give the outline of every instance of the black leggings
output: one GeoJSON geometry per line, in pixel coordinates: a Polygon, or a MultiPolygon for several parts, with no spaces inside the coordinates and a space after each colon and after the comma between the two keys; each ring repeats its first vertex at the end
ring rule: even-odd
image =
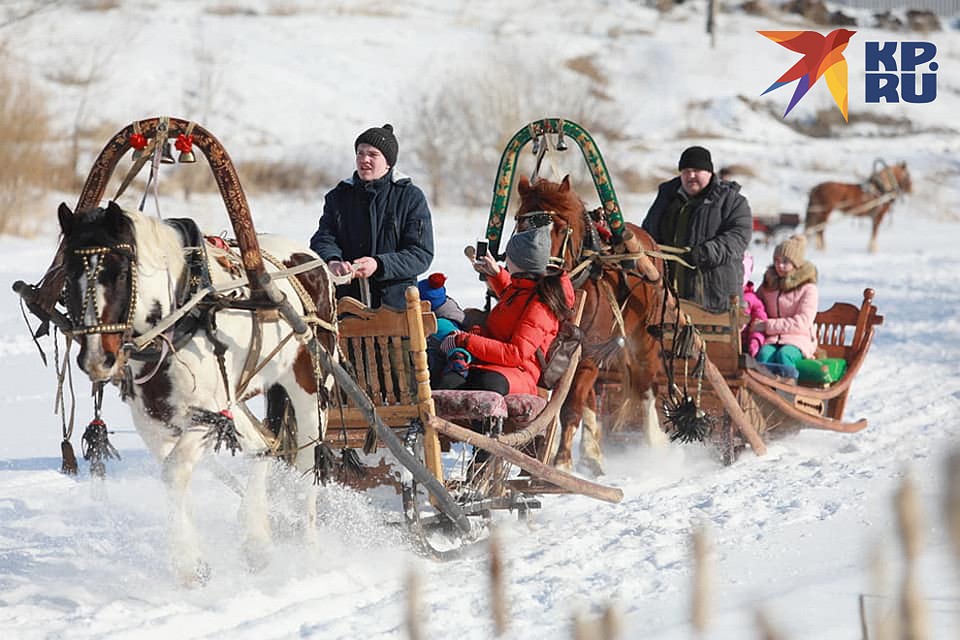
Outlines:
{"type": "Polygon", "coordinates": [[[478,368],[471,368],[465,378],[456,372],[448,372],[442,376],[436,388],[440,389],[467,390],[482,390],[493,391],[505,396],[509,394],[509,382],[503,374],[490,370],[478,368]]]}

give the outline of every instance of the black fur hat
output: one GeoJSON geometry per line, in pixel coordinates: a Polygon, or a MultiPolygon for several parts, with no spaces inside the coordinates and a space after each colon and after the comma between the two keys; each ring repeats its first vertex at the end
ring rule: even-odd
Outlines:
{"type": "Polygon", "coordinates": [[[388,165],[392,167],[396,162],[398,154],[398,142],[393,132],[393,128],[391,124],[385,124],[381,127],[373,127],[368,129],[359,135],[355,142],[355,152],[361,143],[366,143],[380,150],[384,156],[388,165]]]}

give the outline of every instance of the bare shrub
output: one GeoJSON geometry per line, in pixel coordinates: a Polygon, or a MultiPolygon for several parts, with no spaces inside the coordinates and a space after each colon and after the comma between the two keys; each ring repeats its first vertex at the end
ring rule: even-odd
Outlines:
{"type": "Polygon", "coordinates": [[[319,185],[329,185],[338,183],[338,178],[325,171],[304,161],[286,161],[250,161],[237,163],[237,171],[245,188],[250,191],[278,191],[295,192],[303,190],[314,190],[319,185]]]}
{"type": "Polygon", "coordinates": [[[617,171],[617,181],[615,186],[619,192],[642,193],[655,192],[663,178],[663,176],[640,172],[636,168],[627,168],[617,171]]]}
{"type": "Polygon", "coordinates": [[[98,12],[104,12],[118,8],[120,4],[119,0],[83,0],[78,6],[79,9],[83,11],[98,12]]]}
{"type": "Polygon", "coordinates": [[[256,16],[257,12],[252,8],[230,3],[222,3],[204,8],[204,12],[208,14],[224,17],[243,16],[256,16]]]}
{"type": "Polygon", "coordinates": [[[55,166],[49,158],[46,146],[50,137],[50,120],[47,112],[46,99],[42,92],[31,83],[28,76],[16,73],[13,61],[8,58],[0,46],[0,167],[4,167],[0,174],[0,234],[25,234],[32,230],[29,224],[31,217],[30,203],[48,189],[61,187],[63,168],[55,166]]]}
{"type": "MultiPolygon", "coordinates": [[[[619,118],[612,105],[599,99],[592,93],[593,81],[581,73],[574,73],[567,69],[548,68],[545,63],[522,56],[511,58],[502,56],[477,63],[474,67],[452,71],[424,94],[416,96],[408,107],[410,138],[410,157],[433,205],[456,203],[472,206],[489,204],[501,154],[510,137],[521,127],[532,121],[547,117],[563,117],[580,124],[594,135],[601,149],[605,141],[601,131],[625,129],[615,124],[619,118]]],[[[570,172],[576,184],[589,184],[589,177],[573,143],[565,155],[562,172],[570,172]]],[[[530,162],[530,154],[523,153],[522,161],[530,162]]]]}
{"type": "Polygon", "coordinates": [[[593,57],[584,55],[567,60],[564,64],[567,68],[575,72],[582,74],[590,80],[596,85],[603,86],[607,84],[607,79],[600,69],[595,65],[593,57]]]}
{"type": "Polygon", "coordinates": [[[297,15],[304,13],[304,7],[295,3],[287,3],[281,2],[279,3],[270,3],[266,11],[267,15],[278,17],[287,17],[297,15]]]}

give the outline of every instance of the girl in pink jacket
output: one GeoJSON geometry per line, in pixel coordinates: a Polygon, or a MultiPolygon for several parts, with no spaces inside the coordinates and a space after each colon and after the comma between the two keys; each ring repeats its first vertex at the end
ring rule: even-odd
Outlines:
{"type": "Polygon", "coordinates": [[[814,265],[805,259],[806,238],[802,235],[794,235],[778,245],[774,252],[774,262],[766,271],[758,294],[763,301],[768,315],[767,321],[754,321],[752,328],[765,334],[765,343],[757,354],[758,362],[772,365],[771,370],[796,377],[796,363],[803,358],[814,358],[817,346],[814,324],[818,306],[817,271],[814,265]]]}
{"type": "Polygon", "coordinates": [[[746,251],[743,259],[744,273],[743,305],[746,316],[749,320],[742,329],[741,338],[743,351],[756,358],[761,347],[765,340],[766,336],[752,325],[753,321],[766,320],[768,316],[763,303],[754,288],[754,284],[751,279],[754,263],[754,259],[750,252],[746,251]]]}

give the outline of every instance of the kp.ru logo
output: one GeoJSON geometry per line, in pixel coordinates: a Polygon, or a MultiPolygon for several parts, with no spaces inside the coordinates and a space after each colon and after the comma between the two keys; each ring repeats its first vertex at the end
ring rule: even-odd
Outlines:
{"type": "Polygon", "coordinates": [[[761,95],[799,79],[795,92],[784,114],[784,119],[804,95],[814,86],[821,76],[826,76],[827,85],[845,120],[848,120],[848,79],[847,62],[843,55],[849,40],[856,32],[840,28],[825,36],[813,31],[759,31],[758,33],[791,50],[803,54],[803,58],[787,71],[761,95]]]}
{"type": "MultiPolygon", "coordinates": [[[[933,60],[936,54],[936,46],[930,42],[879,42],[867,41],[865,45],[865,103],[887,102],[930,103],[937,97],[936,74],[938,63],[933,60]],[[899,43],[899,66],[896,55],[899,43]],[[929,72],[920,73],[925,65],[929,72]]],[[[843,54],[850,39],[856,32],[840,28],[824,36],[814,31],[758,31],[764,36],[793,51],[803,54],[802,58],[766,90],[761,95],[798,80],[797,88],[784,114],[785,118],[804,95],[814,86],[821,76],[825,76],[828,87],[845,120],[848,120],[848,66],[843,54]]]]}
{"type": "Polygon", "coordinates": [[[870,103],[898,103],[901,97],[904,102],[919,104],[932,102],[937,96],[936,72],[940,66],[933,60],[936,54],[936,47],[932,42],[900,42],[900,53],[899,76],[896,54],[898,42],[866,42],[865,102],[870,103]],[[918,69],[922,69],[922,65],[928,65],[929,73],[917,73],[918,69]],[[918,82],[920,88],[917,92],[918,82]]]}

